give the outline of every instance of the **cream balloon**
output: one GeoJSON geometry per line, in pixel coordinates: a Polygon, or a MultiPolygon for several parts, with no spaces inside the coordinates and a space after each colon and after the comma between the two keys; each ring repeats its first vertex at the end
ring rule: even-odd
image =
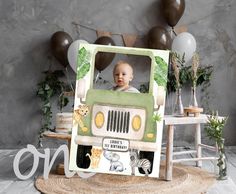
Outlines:
{"type": "Polygon", "coordinates": [[[86,40],[77,40],[73,42],[71,42],[73,43],[69,46],[67,54],[68,59],[69,63],[69,64],[75,73],[76,73],[77,66],[77,62],[79,47],[81,43],[89,44],[88,43],[86,40]]]}
{"type": "Polygon", "coordinates": [[[186,62],[190,61],[193,55],[196,50],[196,41],[193,35],[187,32],[183,32],[183,33],[178,34],[174,39],[172,43],[172,51],[179,53],[182,59],[183,54],[185,55],[184,60],[185,58],[185,62],[186,62]]]}

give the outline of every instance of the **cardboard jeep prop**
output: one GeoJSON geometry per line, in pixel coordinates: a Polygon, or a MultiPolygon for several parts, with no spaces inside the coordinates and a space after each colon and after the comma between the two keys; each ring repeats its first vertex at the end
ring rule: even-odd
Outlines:
{"type": "Polygon", "coordinates": [[[81,44],[79,48],[75,97],[72,134],[69,169],[74,171],[106,173],[155,177],[159,177],[160,157],[163,126],[163,121],[168,68],[169,53],[168,51],[148,49],[96,45],[90,44],[81,44]],[[110,88],[104,89],[96,89],[96,71],[95,67],[96,55],[109,53],[118,55],[146,57],[150,62],[149,68],[148,89],[145,93],[138,93],[118,91],[114,91],[110,88]]]}

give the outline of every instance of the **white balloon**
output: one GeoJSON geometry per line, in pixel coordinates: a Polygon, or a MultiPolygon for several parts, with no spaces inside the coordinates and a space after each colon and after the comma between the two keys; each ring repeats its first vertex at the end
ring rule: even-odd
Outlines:
{"type": "Polygon", "coordinates": [[[77,59],[78,55],[79,47],[81,43],[85,43],[88,44],[88,42],[84,40],[77,40],[73,42],[71,42],[73,43],[69,46],[67,54],[68,60],[71,67],[76,74],[77,64],[77,59]]]}
{"type": "Polygon", "coordinates": [[[181,55],[181,59],[184,53],[185,54],[185,58],[184,56],[185,62],[186,62],[190,61],[193,55],[196,50],[196,41],[193,35],[187,32],[183,32],[183,33],[178,34],[174,39],[172,43],[172,51],[174,51],[181,55]]]}

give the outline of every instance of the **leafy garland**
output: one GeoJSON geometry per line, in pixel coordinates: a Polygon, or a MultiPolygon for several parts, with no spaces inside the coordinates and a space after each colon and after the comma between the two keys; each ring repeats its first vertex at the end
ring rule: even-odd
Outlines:
{"type": "Polygon", "coordinates": [[[38,87],[36,95],[41,99],[42,103],[41,112],[42,110],[42,125],[39,132],[39,146],[42,147],[42,140],[43,132],[48,131],[48,130],[52,131],[54,130],[49,127],[51,126],[52,112],[51,108],[52,104],[51,103],[51,99],[55,96],[59,96],[58,99],[58,106],[61,112],[63,107],[64,107],[68,104],[69,100],[65,95],[64,97],[64,91],[69,87],[65,83],[59,80],[61,78],[66,75],[64,74],[63,70],[50,71],[51,70],[43,72],[45,75],[44,80],[37,84],[38,87]]]}

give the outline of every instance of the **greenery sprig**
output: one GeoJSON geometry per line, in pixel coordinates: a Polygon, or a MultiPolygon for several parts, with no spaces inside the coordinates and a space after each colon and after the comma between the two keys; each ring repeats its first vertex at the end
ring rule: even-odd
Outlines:
{"type": "MultiPolygon", "coordinates": [[[[204,67],[198,67],[195,80],[196,84],[196,86],[201,86],[199,85],[205,84],[210,82],[213,70],[213,66],[211,65],[204,67]]],[[[192,71],[192,67],[190,66],[182,66],[179,72],[179,83],[181,86],[186,85],[193,82],[192,71]]],[[[175,77],[174,71],[172,68],[169,72],[167,85],[168,93],[173,92],[175,92],[178,84],[177,83],[175,77]]]]}
{"type": "Polygon", "coordinates": [[[223,118],[219,118],[218,116],[218,112],[213,112],[212,115],[208,116],[208,121],[206,125],[205,126],[205,130],[208,137],[216,142],[217,147],[219,155],[217,165],[219,168],[219,175],[218,179],[221,180],[225,180],[227,177],[227,165],[225,152],[224,148],[224,144],[223,131],[225,125],[228,118],[228,117],[223,118]]]}
{"type": "Polygon", "coordinates": [[[206,125],[205,126],[205,130],[208,137],[218,143],[222,143],[223,139],[223,129],[227,121],[228,117],[223,118],[219,118],[217,110],[216,112],[213,112],[212,115],[208,116],[208,121],[206,125]]]}
{"type": "Polygon", "coordinates": [[[198,72],[199,64],[199,55],[196,53],[195,52],[192,58],[192,70],[191,74],[192,84],[193,87],[196,87],[198,78],[199,76],[198,72]]]}
{"type": "Polygon", "coordinates": [[[160,122],[162,118],[160,114],[154,114],[152,118],[154,122],[160,122]]]}
{"type": "Polygon", "coordinates": [[[179,88],[181,88],[182,85],[181,80],[181,75],[180,73],[182,69],[184,66],[184,54],[182,59],[180,59],[180,54],[179,56],[176,52],[172,52],[170,56],[171,56],[171,61],[172,69],[173,77],[175,84],[174,86],[175,90],[179,88]]]}

